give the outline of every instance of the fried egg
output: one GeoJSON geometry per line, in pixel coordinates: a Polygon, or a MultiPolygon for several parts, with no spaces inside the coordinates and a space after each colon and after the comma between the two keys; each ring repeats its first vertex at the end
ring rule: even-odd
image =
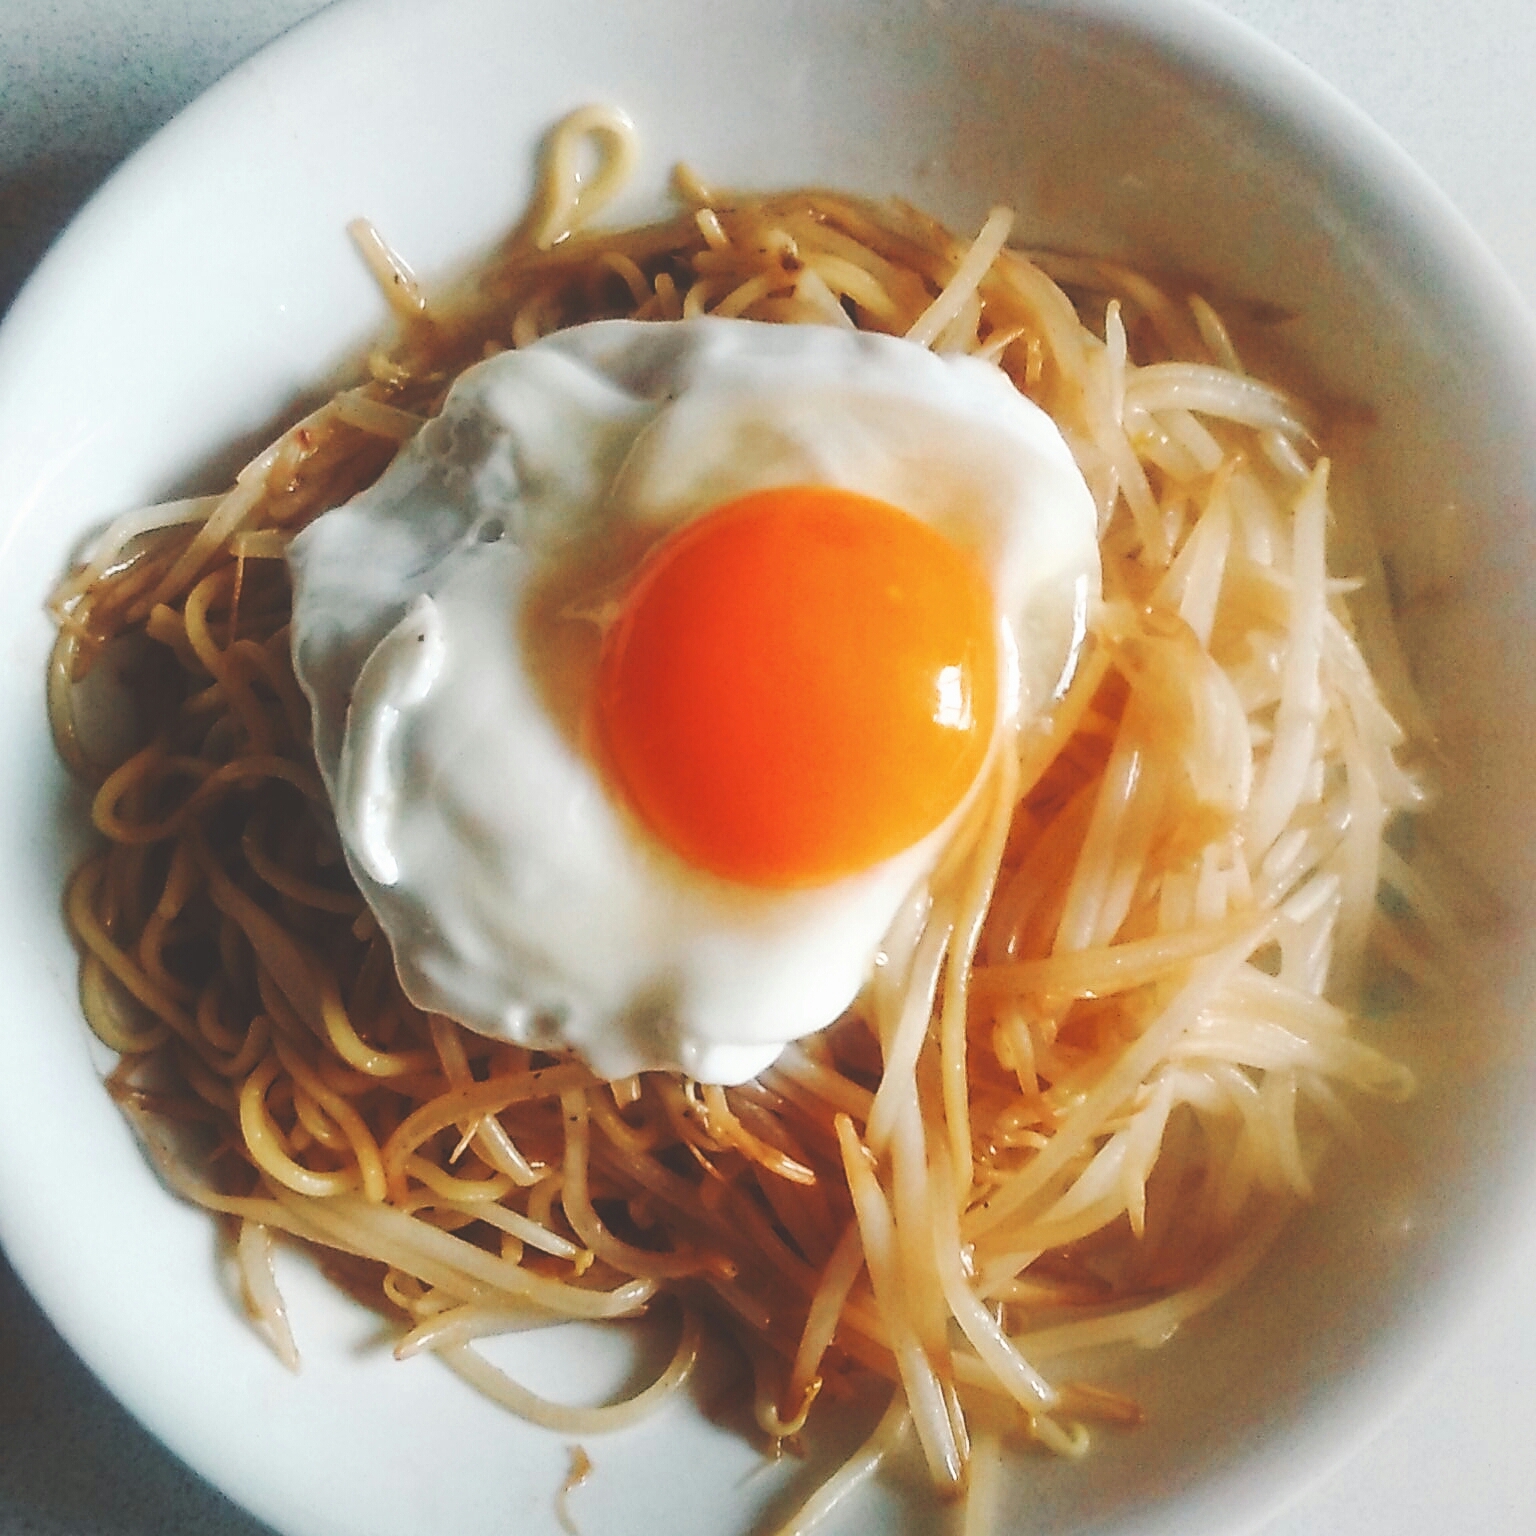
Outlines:
{"type": "Polygon", "coordinates": [[[1099,577],[1095,505],[1056,427],[990,363],[850,330],[705,318],[671,323],[604,321],[573,328],[472,367],[375,485],[299,534],[290,548],[295,670],[312,706],[316,752],[349,864],[390,942],[407,996],[476,1030],[540,1048],[574,1048],[605,1077],[661,1066],[725,1084],[756,1076],[791,1041],[835,1021],[866,983],[887,930],[927,881],[1017,726],[1047,709],[1073,667],[1099,577]]]}

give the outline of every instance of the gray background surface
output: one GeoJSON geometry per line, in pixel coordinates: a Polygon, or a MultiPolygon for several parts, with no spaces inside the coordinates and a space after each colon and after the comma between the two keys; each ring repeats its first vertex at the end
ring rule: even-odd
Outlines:
{"type": "MultiPolygon", "coordinates": [[[[312,0],[0,0],[0,309],[4,308],[65,222],[118,162],[231,65],[321,5],[312,0]]],[[[1430,173],[1487,241],[1532,305],[1536,305],[1536,5],[1530,0],[1402,0],[1373,6],[1356,0],[1222,0],[1222,6],[1301,58],[1363,108],[1430,173]]],[[[1536,1271],[1536,1241],[1525,1240],[1447,1341],[1442,1360],[1388,1424],[1261,1531],[1266,1536],[1508,1536],[1536,1530],[1536,1479],[1529,1452],[1536,1435],[1536,1303],[1527,1278],[1536,1271]]],[[[180,1465],[109,1398],[51,1329],[0,1256],[0,1536],[260,1536],[262,1528],[180,1465]]]]}

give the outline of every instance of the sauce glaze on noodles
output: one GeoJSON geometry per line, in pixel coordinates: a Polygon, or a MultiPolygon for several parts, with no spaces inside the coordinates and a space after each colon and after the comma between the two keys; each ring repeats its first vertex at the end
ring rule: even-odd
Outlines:
{"type": "Polygon", "coordinates": [[[594,107],[561,126],[533,214],[468,292],[431,302],[371,228],[354,230],[399,319],[399,336],[368,359],[367,377],[282,434],[223,495],[126,516],[58,589],[50,703],[61,753],[97,785],[93,816],[105,840],[68,891],[89,1021],[122,1061],[109,1082],[171,1186],[228,1221],[251,1309],[285,1361],[298,1362],[270,1265],[275,1233],[312,1245],[342,1282],[400,1322],[399,1354],[431,1350],[476,1387],[540,1424],[582,1436],[633,1421],[685,1379],[705,1320],[738,1340],[754,1366],[756,1421],[772,1440],[800,1433],[815,1402],[868,1371],[892,1382],[891,1405],[868,1444],[782,1528],[807,1530],[911,1428],[939,1490],[990,1483],[999,1442],[1025,1436],[1077,1455],[1089,1421],[1135,1422],[1134,1403],[1054,1373],[1057,1358],[1095,1345],[1158,1342],[1242,1280],[1311,1185],[1329,1126],[1348,1123],[1347,1094],[1406,1096],[1410,1077],[1352,1033],[1350,1012],[1369,953],[1416,973],[1416,921],[1377,909],[1381,881],[1416,900],[1415,878],[1382,843],[1387,821],[1422,798],[1326,560],[1328,467],[1305,409],[1245,372],[1216,312],[1111,262],[1020,254],[999,210],[968,246],[913,209],[816,191],[749,197],[718,194],[681,172],[682,213],[620,234],[585,227],[634,158],[628,121],[594,107]],[[387,947],[346,874],[289,661],[284,546],[294,530],[371,482],[471,361],[569,324],[615,314],[658,320],[702,313],[878,329],[991,358],[1060,425],[1100,505],[1105,591],[1083,665],[1050,715],[1029,727],[981,801],[975,834],[898,927],[860,1004],[831,1030],[793,1046],[758,1082],[723,1090],[662,1073],[606,1084],[577,1062],[482,1038],[413,1008],[399,991],[387,947]],[[678,1346],[656,1383],[621,1405],[577,1410],[534,1396],[475,1351],[481,1336],[564,1318],[628,1318],[667,1294],[681,1305],[678,1346]],[[75,725],[76,683],[107,648],[127,659],[141,743],[121,761],[93,762],[75,725]],[[599,173],[583,182],[574,167],[595,146],[599,173]]]}

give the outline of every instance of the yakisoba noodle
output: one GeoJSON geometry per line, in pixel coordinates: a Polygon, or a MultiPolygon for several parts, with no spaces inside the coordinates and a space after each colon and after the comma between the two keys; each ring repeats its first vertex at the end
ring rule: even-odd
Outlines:
{"type": "Polygon", "coordinates": [[[806,1530],[911,1427],[937,1488],[984,1491],[1000,1444],[1019,1436],[1077,1455],[1091,1421],[1134,1422],[1134,1403],[1058,1375],[1056,1361],[1090,1346],[1160,1340],[1242,1280],[1311,1184],[1326,1132],[1352,1095],[1406,1096],[1410,1077],[1352,1033],[1349,1006],[1368,963],[1416,968],[1413,922],[1377,910],[1384,878],[1412,903],[1417,882],[1381,839],[1388,818],[1421,798],[1326,561],[1328,470],[1306,413],[1283,392],[1246,375],[1215,311],[1109,262],[1021,255],[999,210],[969,246],[914,210],[815,191],[760,197],[720,195],[681,174],[682,212],[668,222],[615,234],[585,224],[634,155],[627,122],[594,109],[563,125],[530,221],[466,293],[432,304],[371,228],[354,231],[400,318],[398,339],[368,358],[368,376],[286,432],[221,495],[125,517],[54,596],[60,631],[49,693],[61,752],[98,783],[93,818],[106,840],[68,892],[90,1024],[123,1058],[109,1083],[176,1191],[228,1218],[249,1305],[283,1358],[298,1360],[270,1263],[275,1233],[311,1244],[346,1285],[401,1322],[400,1355],[429,1350],[484,1393],[560,1433],[584,1435],[634,1420],[687,1376],[705,1322],[737,1338],[754,1366],[756,1422],[773,1441],[800,1433],[817,1399],[872,1371],[895,1388],[874,1437],[783,1529],[806,1530]],[[742,1088],[707,1087],[663,1072],[607,1084],[574,1061],[483,1038],[414,1008],[400,993],[387,945],[347,876],[290,665],[284,545],[295,530],[371,482],[465,366],[490,352],[600,315],[669,319],[701,313],[879,329],[993,359],[1059,423],[1101,508],[1104,599],[1072,686],[988,785],[966,848],[890,942],[856,1009],[742,1088]],[[630,1318],[668,1296],[679,1304],[678,1346],[656,1383],[616,1406],[572,1409],[531,1394],[475,1350],[484,1335],[565,1318],[630,1318]],[[76,682],[105,645],[126,646],[144,744],[109,769],[92,761],[75,727],[76,682]],[[592,139],[604,170],[584,185],[573,168],[592,139]]]}

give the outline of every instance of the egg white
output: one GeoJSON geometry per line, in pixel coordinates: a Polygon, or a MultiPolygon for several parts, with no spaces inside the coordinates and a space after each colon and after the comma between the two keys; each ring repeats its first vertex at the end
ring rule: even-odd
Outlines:
{"type": "Polygon", "coordinates": [[[708,1081],[739,1082],[765,1069],[788,1041],[830,1024],[859,993],[890,923],[952,838],[966,804],[928,837],[878,866],[813,890],[758,891],[694,870],[655,841],[604,783],[581,738],[602,616],[638,560],[664,535],[724,501],[774,485],[821,483],[884,499],[929,522],[976,556],[992,580],[1003,657],[998,734],[1048,703],[1074,660],[1099,574],[1094,504],[1056,428],[989,363],[937,355],[895,338],[827,328],[702,319],[675,323],[599,322],[569,330],[466,371],[444,405],[370,490],[318,520],[292,543],[294,666],[313,708],[316,750],[351,869],[391,942],[404,991],[419,1006],[528,1045],[574,1047],[604,1076],[668,1066],[708,1081]]]}

